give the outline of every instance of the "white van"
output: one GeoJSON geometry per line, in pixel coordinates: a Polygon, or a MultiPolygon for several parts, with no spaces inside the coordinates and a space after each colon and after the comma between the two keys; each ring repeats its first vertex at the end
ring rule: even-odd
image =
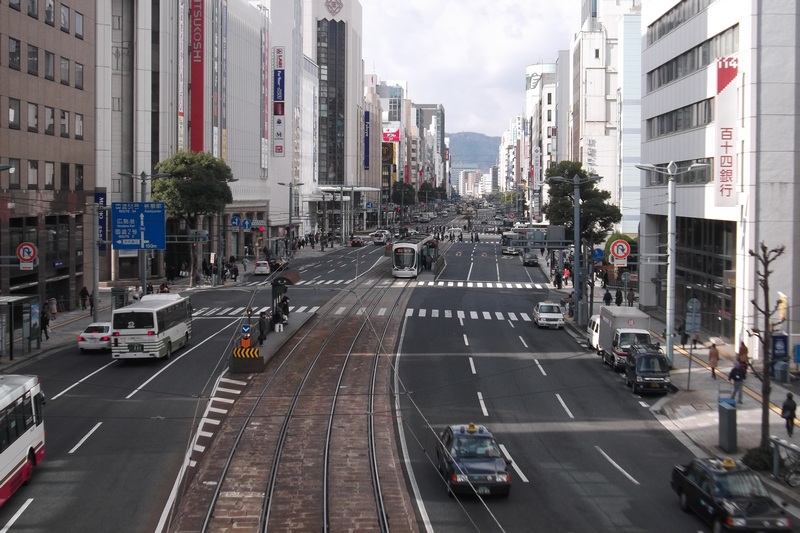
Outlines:
{"type": "Polygon", "coordinates": [[[598,350],[599,332],[600,319],[600,315],[596,314],[591,316],[588,322],[587,327],[587,342],[590,348],[596,351],[598,350]]]}

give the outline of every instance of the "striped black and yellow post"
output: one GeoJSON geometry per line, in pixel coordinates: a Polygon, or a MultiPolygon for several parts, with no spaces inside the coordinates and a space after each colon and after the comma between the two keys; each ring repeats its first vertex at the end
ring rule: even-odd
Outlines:
{"type": "Polygon", "coordinates": [[[256,346],[240,347],[233,348],[230,361],[230,371],[233,373],[244,373],[263,372],[265,365],[265,359],[259,352],[259,348],[256,346]]]}

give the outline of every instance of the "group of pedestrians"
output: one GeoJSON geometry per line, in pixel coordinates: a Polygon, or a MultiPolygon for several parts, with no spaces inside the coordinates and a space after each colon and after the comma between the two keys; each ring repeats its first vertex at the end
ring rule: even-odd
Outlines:
{"type": "MultiPolygon", "coordinates": [[[[610,306],[613,300],[616,306],[623,306],[623,293],[621,289],[617,288],[614,297],[607,286],[603,297],[603,301],[606,306],[610,306]]],[[[633,307],[636,297],[634,290],[631,287],[627,292],[625,299],[627,302],[627,306],[633,307]]]]}

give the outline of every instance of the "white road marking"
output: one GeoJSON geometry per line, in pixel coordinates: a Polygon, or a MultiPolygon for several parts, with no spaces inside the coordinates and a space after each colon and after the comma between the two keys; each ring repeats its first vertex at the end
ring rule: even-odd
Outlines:
{"type": "MultiPolygon", "coordinates": [[[[536,364],[543,376],[545,376],[547,375],[544,369],[538,360],[534,360],[536,364]]],[[[566,407],[562,401],[562,406],[563,404],[566,409],[566,407]]],[[[569,413],[569,411],[567,408],[567,412],[569,413]]],[[[571,417],[571,412],[570,415],[571,417]]]]}
{"type": "Polygon", "coordinates": [[[346,311],[346,307],[344,306],[340,307],[339,307],[335,313],[336,314],[338,315],[341,314],[346,311]]]}
{"type": "Polygon", "coordinates": [[[380,308],[377,314],[377,316],[384,316],[387,310],[386,308],[380,308]]]}
{"type": "Polygon", "coordinates": [[[503,444],[498,445],[507,459],[511,461],[512,466],[516,472],[520,480],[521,480],[525,483],[529,482],[528,478],[524,475],[520,469],[517,464],[510,455],[506,448],[503,444]]]}
{"type": "Polygon", "coordinates": [[[98,422],[72,449],[67,453],[72,454],[101,426],[102,422],[98,422]]]}
{"type": "Polygon", "coordinates": [[[556,394],[556,396],[558,400],[559,401],[569,417],[573,419],[575,418],[561,397],[560,394],[556,394]]]}
{"type": "Polygon", "coordinates": [[[519,336],[519,338],[521,342],[525,348],[528,348],[528,346],[526,342],[525,341],[522,336],[519,336]]]}
{"type": "Polygon", "coordinates": [[[465,346],[469,346],[469,342],[466,334],[463,334],[463,338],[465,346]]]}
{"type": "Polygon", "coordinates": [[[640,483],[623,469],[604,452],[600,447],[595,445],[595,449],[607,460],[626,477],[632,482],[637,485],[640,485],[640,483]]]}
{"type": "Polygon", "coordinates": [[[7,533],[17,520],[34,500],[33,498],[29,498],[20,508],[9,520],[0,532],[1,533],[7,533]]]}
{"type": "Polygon", "coordinates": [[[487,417],[489,416],[488,411],[487,409],[481,392],[477,392],[479,403],[481,407],[484,416],[487,417]]]}
{"type": "Polygon", "coordinates": [[[471,371],[473,375],[476,374],[476,371],[473,358],[470,355],[469,360],[471,371]]]}

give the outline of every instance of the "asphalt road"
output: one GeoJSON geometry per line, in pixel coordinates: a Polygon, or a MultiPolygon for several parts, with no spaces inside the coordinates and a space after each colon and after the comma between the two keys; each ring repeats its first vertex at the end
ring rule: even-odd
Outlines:
{"type": "Polygon", "coordinates": [[[657,531],[699,531],[703,526],[695,517],[680,512],[668,482],[672,465],[689,457],[684,447],[656,421],[644,405],[627,390],[621,377],[602,365],[596,355],[585,351],[566,331],[540,330],[522,317],[538,302],[551,296],[539,269],[522,267],[519,257],[502,258],[499,245],[459,243],[449,250],[443,280],[499,281],[524,280],[528,278],[541,289],[482,289],[453,286],[417,288],[411,298],[400,346],[399,373],[406,394],[401,401],[408,456],[423,508],[422,514],[434,531],[657,531]],[[435,465],[435,436],[446,424],[473,422],[488,425],[515,463],[510,499],[449,498],[435,465]]]}

